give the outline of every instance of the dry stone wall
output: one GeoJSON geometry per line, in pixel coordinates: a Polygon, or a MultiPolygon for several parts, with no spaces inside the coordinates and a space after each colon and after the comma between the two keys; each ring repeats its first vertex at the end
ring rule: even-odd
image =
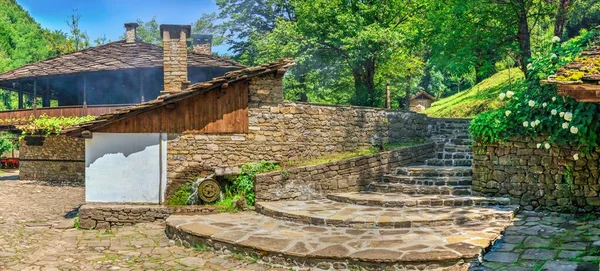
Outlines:
{"type": "Polygon", "coordinates": [[[537,142],[543,141],[524,138],[516,138],[500,144],[488,144],[474,143],[473,190],[481,194],[493,196],[509,196],[514,204],[519,204],[528,210],[541,209],[569,212],[582,212],[596,210],[600,207],[600,180],[598,167],[600,163],[600,149],[596,149],[586,156],[571,147],[554,147],[549,150],[543,148],[537,149],[537,142]],[[573,155],[579,152],[579,160],[574,160],[573,155]]]}
{"type": "Polygon", "coordinates": [[[46,137],[38,136],[30,136],[21,141],[19,150],[20,154],[20,166],[19,178],[22,180],[35,180],[56,183],[69,183],[77,185],[83,185],[85,181],[85,143],[84,139],[65,136],[50,136],[46,137]]]}
{"type": "Polygon", "coordinates": [[[267,105],[251,104],[249,111],[249,133],[236,135],[215,135],[183,134],[169,140],[167,150],[169,188],[166,195],[171,195],[174,189],[184,182],[212,171],[222,174],[236,173],[240,164],[253,161],[284,161],[301,158],[313,158],[330,154],[354,150],[383,142],[404,142],[428,138],[428,120],[426,115],[382,109],[345,106],[326,106],[297,103],[283,103],[285,104],[267,105]]]}
{"type": "Polygon", "coordinates": [[[385,174],[400,166],[421,162],[434,156],[435,143],[426,144],[364,156],[312,166],[307,166],[257,175],[255,181],[256,201],[300,200],[320,199],[331,193],[346,192],[356,192],[364,190],[368,184],[379,180],[385,174]]]}

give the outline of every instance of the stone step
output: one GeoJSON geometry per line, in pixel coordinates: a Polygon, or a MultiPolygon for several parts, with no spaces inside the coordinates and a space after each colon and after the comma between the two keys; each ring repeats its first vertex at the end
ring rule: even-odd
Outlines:
{"type": "Polygon", "coordinates": [[[433,159],[428,159],[425,161],[425,165],[430,166],[451,166],[464,167],[468,167],[472,166],[472,159],[439,159],[435,158],[433,159]]]}
{"type": "Polygon", "coordinates": [[[397,208],[364,206],[332,201],[327,199],[322,200],[296,201],[262,202],[256,203],[256,211],[264,215],[279,219],[314,225],[359,228],[404,228],[428,226],[446,226],[494,220],[510,221],[514,215],[516,207],[512,206],[497,206],[489,207],[467,206],[457,207],[453,206],[419,207],[411,207],[397,208]]]}
{"type": "Polygon", "coordinates": [[[443,186],[415,185],[411,185],[395,183],[373,183],[368,185],[368,190],[370,191],[382,193],[401,193],[413,195],[454,195],[461,196],[472,195],[472,190],[471,185],[443,186]]]}
{"type": "Polygon", "coordinates": [[[473,155],[472,152],[438,152],[436,157],[438,158],[436,159],[473,159],[473,155]]]}
{"type": "Polygon", "coordinates": [[[472,180],[471,176],[461,177],[417,177],[394,175],[385,175],[381,178],[383,183],[397,183],[411,185],[419,185],[442,186],[470,185],[472,184],[472,180]]]}
{"type": "Polygon", "coordinates": [[[433,270],[462,267],[467,268],[476,259],[481,258],[483,253],[501,234],[510,221],[506,220],[485,220],[475,224],[397,229],[362,229],[308,225],[275,219],[252,212],[232,213],[190,216],[172,215],[166,221],[166,235],[178,243],[190,247],[207,245],[222,251],[230,251],[257,257],[268,263],[297,266],[302,269],[319,267],[324,270],[399,270],[414,269],[416,265],[420,269],[433,270]]]}
{"type": "Polygon", "coordinates": [[[472,176],[472,167],[455,167],[433,166],[410,166],[408,167],[400,167],[396,169],[396,174],[399,175],[409,176],[432,177],[451,177],[472,176]]]}
{"type": "Polygon", "coordinates": [[[456,145],[472,145],[473,141],[472,139],[450,139],[449,142],[456,145]]]}
{"type": "Polygon", "coordinates": [[[334,201],[360,205],[388,207],[423,207],[446,206],[485,206],[506,205],[510,204],[510,198],[492,197],[462,196],[440,195],[412,195],[400,193],[379,193],[366,191],[364,192],[352,192],[333,194],[328,195],[327,198],[334,201]]]}

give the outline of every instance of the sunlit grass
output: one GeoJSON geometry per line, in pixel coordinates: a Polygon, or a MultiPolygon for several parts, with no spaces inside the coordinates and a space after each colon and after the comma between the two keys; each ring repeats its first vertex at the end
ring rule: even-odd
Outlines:
{"type": "Polygon", "coordinates": [[[514,90],[513,87],[518,85],[517,82],[523,79],[523,74],[518,68],[514,68],[501,71],[486,79],[469,89],[445,98],[433,103],[432,107],[422,112],[431,117],[458,118],[472,118],[485,111],[499,108],[501,104],[498,98],[499,93],[510,90],[514,90]]]}

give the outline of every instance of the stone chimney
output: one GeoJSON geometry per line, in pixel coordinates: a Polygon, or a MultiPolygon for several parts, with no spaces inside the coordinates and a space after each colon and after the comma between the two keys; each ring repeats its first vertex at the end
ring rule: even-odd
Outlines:
{"type": "Polygon", "coordinates": [[[187,71],[188,67],[187,62],[187,45],[186,41],[189,36],[190,38],[191,26],[189,25],[160,25],[161,36],[163,41],[164,83],[164,92],[169,93],[181,91],[189,86],[188,75],[187,71]]]}
{"type": "Polygon", "coordinates": [[[212,40],[213,36],[211,35],[206,35],[194,34],[193,36],[192,34],[193,48],[193,49],[195,53],[211,55],[212,53],[212,40]]]}
{"type": "Polygon", "coordinates": [[[126,43],[134,43],[136,40],[136,30],[139,25],[137,23],[133,22],[134,23],[125,23],[124,25],[126,29],[125,35],[125,39],[126,43]]]}

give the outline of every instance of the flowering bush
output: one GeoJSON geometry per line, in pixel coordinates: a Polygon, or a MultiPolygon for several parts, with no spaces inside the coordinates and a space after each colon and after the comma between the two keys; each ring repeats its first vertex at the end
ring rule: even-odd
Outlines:
{"type": "MultiPolygon", "coordinates": [[[[598,105],[590,103],[579,103],[573,99],[556,96],[556,86],[550,85],[542,85],[538,82],[555,73],[559,67],[571,62],[596,35],[594,32],[582,32],[581,35],[563,44],[559,43],[556,39],[552,39],[552,48],[548,55],[535,55],[528,66],[528,79],[516,85],[514,91],[508,91],[499,95],[499,99],[503,102],[504,108],[483,113],[473,120],[470,129],[475,138],[486,143],[491,143],[505,140],[517,136],[527,136],[535,138],[544,137],[543,142],[539,142],[538,147],[548,149],[557,144],[562,145],[571,145],[585,152],[598,145],[599,141],[598,134],[600,130],[600,113],[598,105]]],[[[577,154],[573,159],[579,159],[577,154]]]]}
{"type": "Polygon", "coordinates": [[[23,125],[18,125],[17,128],[23,131],[23,135],[29,135],[40,134],[47,135],[56,134],[60,134],[62,131],[64,129],[75,126],[84,122],[87,122],[95,119],[95,116],[71,117],[50,117],[46,115],[41,116],[36,118],[32,116],[27,123],[23,125]]]}

